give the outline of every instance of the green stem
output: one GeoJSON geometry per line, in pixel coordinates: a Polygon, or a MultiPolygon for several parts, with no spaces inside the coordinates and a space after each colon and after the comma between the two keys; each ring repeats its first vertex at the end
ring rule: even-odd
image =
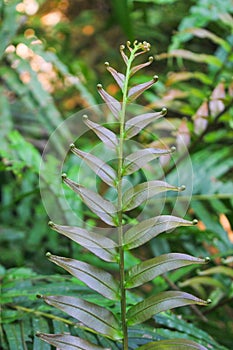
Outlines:
{"type": "Polygon", "coordinates": [[[131,65],[134,59],[134,55],[138,48],[135,47],[131,52],[128,63],[127,62],[127,67],[123,89],[123,94],[122,107],[120,115],[120,132],[118,154],[118,183],[117,187],[118,197],[118,224],[119,222],[118,231],[119,255],[119,265],[120,279],[121,301],[121,317],[123,336],[123,349],[128,350],[128,333],[126,317],[126,301],[125,278],[125,267],[124,258],[123,235],[123,222],[122,199],[122,185],[123,153],[124,138],[125,126],[125,120],[127,100],[128,85],[130,76],[131,65]]]}
{"type": "MultiPolygon", "coordinates": [[[[57,316],[51,313],[44,312],[29,308],[18,305],[14,305],[12,304],[7,306],[10,306],[8,307],[19,311],[21,311],[24,313],[29,313],[36,317],[42,317],[60,322],[69,326],[76,327],[77,327],[82,330],[90,332],[94,334],[97,334],[97,332],[90,328],[80,323],[74,322],[68,319],[66,319],[62,317],[57,316]]],[[[113,339],[109,336],[109,337],[107,336],[109,339],[113,339]]],[[[1,331],[1,327],[0,329],[1,331]]]]}

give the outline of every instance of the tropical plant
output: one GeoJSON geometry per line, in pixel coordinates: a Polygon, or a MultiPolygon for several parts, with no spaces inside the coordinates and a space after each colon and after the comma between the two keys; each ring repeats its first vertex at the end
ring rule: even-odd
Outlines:
{"type": "MultiPolygon", "coordinates": [[[[147,125],[167,114],[165,107],[159,112],[145,113],[134,116],[127,120],[128,110],[132,112],[131,103],[158,80],[157,75],[147,82],[131,86],[131,77],[138,71],[151,63],[151,56],[147,62],[134,65],[136,57],[149,51],[150,43],[134,41],[133,46],[127,41],[128,55],[123,44],[119,49],[126,66],[126,74],[119,73],[106,62],[106,67],[122,90],[122,102],[118,101],[107,93],[99,83],[98,90],[115,119],[115,123],[107,127],[96,123],[84,116],[83,121],[98,137],[105,147],[115,152],[116,161],[109,164],[92,154],[79,149],[72,143],[69,150],[83,160],[106,185],[108,189],[115,189],[117,196],[116,201],[110,200],[68,178],[66,174],[61,175],[63,182],[81,197],[83,202],[103,225],[108,227],[111,237],[105,237],[98,233],[91,232],[85,227],[64,226],[49,222],[51,228],[87,249],[104,261],[113,263],[118,266],[119,280],[108,272],[84,262],[47,253],[48,259],[64,269],[83,282],[91,289],[102,295],[98,303],[94,303],[84,297],[48,295],[39,295],[48,305],[52,305],[76,319],[87,327],[89,331],[103,336],[121,345],[124,350],[131,348],[130,341],[130,332],[135,332],[135,326],[147,321],[157,314],[170,309],[187,305],[207,305],[209,302],[182,291],[164,291],[156,295],[152,295],[145,299],[132,295],[131,289],[138,287],[164,273],[178,268],[195,264],[206,264],[210,259],[197,258],[183,253],[172,253],[160,255],[148,260],[142,261],[128,268],[125,261],[126,254],[132,254],[131,250],[138,248],[164,232],[169,231],[181,226],[192,226],[196,224],[196,220],[190,221],[171,215],[160,215],[141,221],[131,216],[132,210],[137,209],[148,199],[167,191],[174,191],[179,192],[185,190],[184,186],[177,187],[160,180],[140,182],[135,185],[125,189],[124,183],[126,179],[133,183],[132,176],[150,162],[158,157],[171,154],[175,149],[142,148],[135,150],[129,154],[125,155],[127,142],[144,130],[147,125]],[[116,240],[112,239],[116,233],[116,240]]],[[[38,332],[38,337],[58,348],[67,349],[96,349],[103,348],[82,339],[69,334],[49,334],[38,332]]],[[[142,346],[137,346],[137,350],[152,349],[206,349],[204,346],[188,339],[180,339],[153,341],[147,339],[142,346]]]]}

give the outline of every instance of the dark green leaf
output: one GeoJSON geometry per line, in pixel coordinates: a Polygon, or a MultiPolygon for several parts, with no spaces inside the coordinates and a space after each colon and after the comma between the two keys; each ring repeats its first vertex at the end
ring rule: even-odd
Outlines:
{"type": "Polygon", "coordinates": [[[128,120],[125,124],[125,138],[128,139],[129,139],[135,136],[136,135],[150,123],[162,117],[163,116],[167,113],[167,109],[165,108],[163,108],[161,112],[146,113],[135,117],[128,120]]]}
{"type": "Polygon", "coordinates": [[[166,272],[185,266],[193,264],[204,264],[208,262],[208,260],[197,258],[186,254],[174,253],[166,254],[148,260],[136,265],[129,270],[128,270],[126,278],[126,288],[134,288],[145,283],[166,272]]]}
{"type": "MultiPolygon", "coordinates": [[[[33,330],[40,330],[40,332],[49,332],[49,324],[45,318],[39,317],[41,318],[33,317],[32,321],[33,323],[33,330]]],[[[39,340],[36,336],[34,336],[33,343],[33,350],[50,350],[50,348],[49,344],[44,343],[39,340]]]]}
{"type": "Polygon", "coordinates": [[[72,144],[70,147],[71,151],[78,156],[83,159],[94,172],[106,183],[110,186],[115,186],[116,176],[116,172],[109,165],[104,162],[99,158],[95,156],[90,153],[85,152],[78,149],[72,144]]]}
{"type": "Polygon", "coordinates": [[[174,216],[164,215],[148,219],[143,221],[131,228],[125,233],[124,244],[126,249],[130,249],[135,248],[147,242],[161,233],[175,228],[181,226],[190,226],[196,223],[195,219],[193,222],[174,216]]]}
{"type": "Polygon", "coordinates": [[[47,304],[51,305],[65,312],[71,316],[75,318],[97,332],[105,335],[113,339],[121,339],[122,337],[121,333],[119,330],[119,326],[117,321],[112,313],[106,309],[95,304],[86,301],[79,298],[68,296],[41,296],[47,304]]]}
{"type": "Polygon", "coordinates": [[[64,350],[101,350],[105,349],[80,338],[67,334],[54,334],[36,333],[37,337],[58,348],[64,350]]]}
{"type": "Polygon", "coordinates": [[[154,196],[162,192],[171,190],[174,191],[181,191],[185,189],[185,187],[176,187],[169,184],[163,181],[158,181],[154,180],[156,181],[150,181],[143,183],[141,183],[132,188],[128,189],[123,195],[123,209],[124,211],[128,211],[133,209],[141,204],[145,201],[154,196]]]}
{"type": "Polygon", "coordinates": [[[47,253],[46,255],[50,261],[54,262],[54,263],[63,268],[71,274],[76,277],[87,285],[92,289],[95,290],[107,298],[113,300],[119,299],[118,290],[119,290],[119,286],[115,279],[112,276],[112,275],[98,268],[84,262],[68,258],[57,256],[47,253]]]}
{"type": "Polygon", "coordinates": [[[197,343],[190,340],[182,339],[174,339],[170,340],[165,340],[154,342],[148,343],[136,349],[139,350],[207,350],[207,348],[197,343]]]}
{"type": "Polygon", "coordinates": [[[95,133],[105,145],[114,150],[115,150],[118,145],[118,140],[116,136],[113,132],[106,128],[98,124],[91,121],[86,117],[88,116],[83,116],[84,123],[91,129],[95,132],[95,133]]]}
{"type": "Polygon", "coordinates": [[[106,261],[112,262],[116,261],[116,243],[110,239],[104,236],[91,232],[79,227],[69,226],[63,226],[59,225],[49,222],[49,224],[53,230],[55,230],[58,232],[71,239],[75,242],[79,244],[87,249],[96,255],[106,261]]]}
{"type": "Polygon", "coordinates": [[[154,76],[153,79],[145,83],[139,84],[129,89],[128,95],[128,99],[131,101],[135,100],[138,97],[146,90],[152,86],[152,85],[158,81],[158,76],[154,76]]]}
{"type": "Polygon", "coordinates": [[[100,95],[107,105],[109,109],[112,113],[115,118],[118,119],[119,119],[119,117],[121,109],[121,103],[113,97],[106,92],[103,88],[101,84],[99,84],[97,85],[98,91],[100,95]]]}
{"type": "MultiPolygon", "coordinates": [[[[207,333],[193,324],[194,323],[187,322],[187,321],[171,312],[167,312],[169,313],[162,313],[155,316],[155,321],[157,325],[160,325],[160,327],[163,326],[172,331],[176,330],[176,334],[180,334],[182,338],[184,336],[187,340],[187,337],[195,341],[197,341],[201,343],[207,347],[208,348],[222,350],[226,350],[226,348],[222,346],[219,346],[212,337],[207,333]]],[[[171,334],[171,338],[170,339],[174,338],[174,335],[171,334]]]]}
{"type": "Polygon", "coordinates": [[[178,284],[182,287],[191,286],[194,288],[198,288],[198,286],[202,284],[222,289],[223,290],[225,290],[225,286],[223,283],[216,279],[215,278],[203,276],[204,277],[198,276],[200,277],[192,277],[194,278],[187,279],[183,282],[181,282],[178,284]]]}
{"type": "Polygon", "coordinates": [[[22,330],[20,326],[20,323],[15,323],[11,324],[5,324],[4,323],[3,328],[6,334],[8,343],[9,343],[9,350],[24,350],[24,335],[22,334],[22,330]]]}
{"type": "Polygon", "coordinates": [[[63,174],[62,178],[65,183],[75,192],[81,197],[83,201],[91,210],[93,212],[102,220],[106,223],[112,226],[116,226],[116,221],[115,223],[114,217],[116,217],[116,209],[114,205],[112,203],[105,199],[97,193],[94,192],[82,186],[67,178],[65,174],[63,174]]]}
{"type": "Polygon", "coordinates": [[[184,292],[178,291],[166,291],[150,297],[146,299],[131,307],[127,313],[128,325],[132,325],[140,323],[145,321],[150,318],[154,315],[163,311],[182,306],[195,304],[202,305],[206,305],[209,303],[190,294],[184,292]]]}
{"type": "Polygon", "coordinates": [[[129,175],[133,173],[141,168],[149,162],[163,155],[166,155],[172,153],[175,149],[176,148],[166,149],[161,149],[148,148],[140,150],[139,150],[133,153],[126,157],[124,161],[123,168],[123,175],[129,175]]]}

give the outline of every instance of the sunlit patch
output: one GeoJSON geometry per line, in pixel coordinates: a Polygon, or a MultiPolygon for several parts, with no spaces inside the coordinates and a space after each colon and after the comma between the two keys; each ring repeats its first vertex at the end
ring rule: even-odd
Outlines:
{"type": "Polygon", "coordinates": [[[25,13],[30,16],[30,15],[34,15],[38,10],[39,8],[39,4],[34,0],[24,0],[24,1],[18,4],[17,3],[16,9],[18,12],[25,13]]]}
{"type": "Polygon", "coordinates": [[[225,214],[220,214],[219,216],[219,220],[222,226],[227,233],[230,241],[233,243],[233,231],[232,229],[229,221],[225,214]]]}
{"type": "Polygon", "coordinates": [[[25,71],[21,73],[20,72],[20,77],[21,81],[25,84],[28,84],[31,80],[31,76],[29,72],[25,71]]]}
{"type": "Polygon", "coordinates": [[[205,224],[201,221],[199,220],[196,226],[197,226],[199,230],[204,231],[206,230],[206,228],[205,224]]]}
{"type": "Polygon", "coordinates": [[[33,53],[31,49],[23,43],[19,43],[16,48],[16,54],[22,58],[25,59],[27,59],[33,55],[33,53]]]}
{"type": "Polygon", "coordinates": [[[25,4],[22,2],[16,5],[16,10],[19,12],[24,13],[25,11],[25,4]]]}
{"type": "Polygon", "coordinates": [[[93,34],[95,30],[93,26],[91,25],[85,25],[82,29],[82,33],[87,36],[89,36],[93,35],[93,34]]]}
{"type": "Polygon", "coordinates": [[[109,84],[106,89],[108,93],[113,95],[117,93],[119,91],[119,87],[115,84],[111,83],[113,84],[109,84]]]}
{"type": "Polygon", "coordinates": [[[42,44],[42,41],[38,39],[34,40],[31,42],[31,45],[38,45],[42,44]]]}
{"type": "MultiPolygon", "coordinates": [[[[23,59],[27,60],[29,62],[32,69],[34,71],[37,73],[37,77],[39,81],[42,85],[45,90],[49,92],[53,92],[55,87],[55,82],[58,88],[59,82],[57,79],[57,75],[51,62],[47,62],[44,58],[37,54],[31,49],[23,43],[19,43],[15,49],[12,44],[12,47],[8,47],[8,52],[12,52],[16,51],[16,54],[23,59]]],[[[21,81],[26,84],[30,82],[31,78],[32,78],[30,74],[26,72],[21,72],[20,77],[21,81]]],[[[19,64],[19,60],[14,60],[12,63],[12,68],[16,68],[19,64]]]]}
{"type": "Polygon", "coordinates": [[[25,11],[27,15],[34,15],[38,10],[39,6],[37,2],[38,1],[32,0],[24,0],[25,7],[25,11]]]}
{"type": "Polygon", "coordinates": [[[53,26],[57,24],[61,21],[62,17],[62,13],[59,11],[56,11],[49,13],[43,16],[41,19],[42,24],[49,26],[53,26]]]}
{"type": "Polygon", "coordinates": [[[5,49],[5,53],[9,53],[7,54],[11,53],[14,53],[15,51],[15,46],[14,45],[10,45],[5,49]]]}
{"type": "Polygon", "coordinates": [[[35,36],[35,31],[31,28],[29,28],[25,30],[24,35],[26,38],[31,38],[35,36]]]}

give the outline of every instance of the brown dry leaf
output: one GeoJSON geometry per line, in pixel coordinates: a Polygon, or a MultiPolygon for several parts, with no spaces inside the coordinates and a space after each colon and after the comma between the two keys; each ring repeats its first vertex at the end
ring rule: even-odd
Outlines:
{"type": "Polygon", "coordinates": [[[227,232],[229,240],[233,243],[233,231],[232,229],[229,221],[225,214],[223,214],[223,213],[219,215],[219,219],[220,223],[226,232],[227,232]]]}
{"type": "Polygon", "coordinates": [[[207,101],[204,101],[197,111],[193,117],[194,123],[194,131],[197,135],[201,134],[206,128],[208,123],[207,117],[208,119],[208,105],[207,101]]]}
{"type": "Polygon", "coordinates": [[[186,118],[183,118],[180,125],[178,129],[176,141],[176,144],[179,152],[187,150],[186,149],[186,147],[188,147],[190,143],[190,132],[188,127],[186,118]]]}
{"type": "Polygon", "coordinates": [[[215,88],[212,93],[209,105],[211,114],[212,116],[216,116],[216,115],[224,110],[225,106],[223,100],[224,100],[226,96],[225,91],[225,87],[223,82],[220,82],[215,88]]]}
{"type": "Polygon", "coordinates": [[[193,77],[193,73],[189,72],[171,72],[168,74],[168,78],[166,82],[166,86],[170,86],[177,82],[182,81],[188,80],[192,78],[193,77]]]}
{"type": "Polygon", "coordinates": [[[188,92],[186,92],[176,89],[172,89],[170,90],[163,96],[163,100],[166,101],[171,101],[175,99],[178,99],[183,98],[188,96],[188,92]]]}

